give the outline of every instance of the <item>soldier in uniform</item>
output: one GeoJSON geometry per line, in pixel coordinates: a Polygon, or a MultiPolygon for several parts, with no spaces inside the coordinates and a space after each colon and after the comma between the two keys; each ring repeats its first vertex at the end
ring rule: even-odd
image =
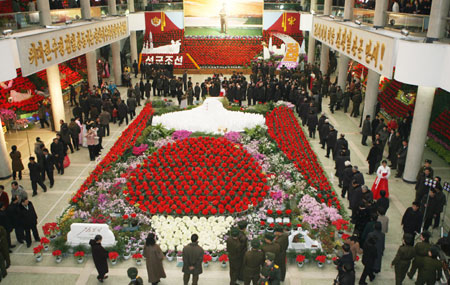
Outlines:
{"type": "Polygon", "coordinates": [[[395,273],[396,285],[401,285],[405,277],[410,265],[411,261],[415,256],[415,251],[413,246],[414,242],[414,238],[413,235],[407,233],[404,234],[403,243],[399,248],[395,257],[391,264],[395,269],[395,273]]]}
{"type": "Polygon", "coordinates": [[[227,250],[229,258],[230,272],[230,284],[235,285],[237,281],[239,274],[241,267],[242,269],[241,248],[241,242],[239,239],[240,231],[236,228],[232,228],[230,236],[226,241],[227,250]]]}
{"type": "Polygon", "coordinates": [[[417,285],[432,284],[436,284],[437,281],[441,279],[442,275],[442,266],[443,268],[442,262],[437,259],[437,257],[439,254],[439,248],[435,246],[431,246],[428,252],[428,255],[424,257],[422,262],[423,263],[419,264],[418,276],[417,280],[415,284],[417,285]]]}
{"type": "Polygon", "coordinates": [[[244,256],[243,269],[244,285],[248,285],[252,282],[253,285],[257,285],[257,283],[260,277],[261,268],[264,264],[265,260],[265,256],[264,252],[260,249],[261,245],[259,240],[255,239],[251,241],[251,245],[252,249],[246,252],[244,256]]]}
{"type": "MultiPolygon", "coordinates": [[[[240,251],[240,255],[241,265],[243,262],[245,253],[247,252],[248,248],[248,239],[247,235],[245,231],[247,227],[248,223],[247,221],[243,220],[242,220],[238,222],[239,234],[239,238],[241,245],[240,251]]],[[[244,266],[241,266],[239,272],[238,280],[242,281],[244,280],[243,267],[244,266]]]]}
{"type": "Polygon", "coordinates": [[[258,284],[261,285],[280,285],[280,281],[281,275],[279,268],[279,266],[274,263],[275,256],[276,255],[270,252],[267,252],[265,256],[265,263],[261,271],[260,277],[261,277],[258,284]]]}
{"type": "Polygon", "coordinates": [[[275,234],[275,236],[274,243],[275,243],[279,244],[280,248],[280,253],[277,260],[274,262],[280,267],[281,277],[281,281],[285,282],[284,281],[286,273],[286,253],[289,243],[289,241],[288,234],[283,231],[283,227],[279,225],[277,225],[274,230],[275,234]]]}
{"type": "Polygon", "coordinates": [[[264,245],[263,243],[262,249],[266,255],[269,252],[273,253],[275,256],[275,261],[277,261],[281,251],[280,246],[278,243],[274,243],[273,241],[275,237],[275,236],[273,233],[269,232],[267,232],[264,237],[264,245]]]}
{"type": "Polygon", "coordinates": [[[407,274],[411,280],[414,276],[418,268],[422,263],[424,259],[424,257],[428,256],[428,252],[431,246],[429,239],[431,235],[428,231],[423,231],[420,237],[422,241],[416,244],[414,248],[415,250],[415,257],[412,263],[411,269],[410,270],[407,274]]]}

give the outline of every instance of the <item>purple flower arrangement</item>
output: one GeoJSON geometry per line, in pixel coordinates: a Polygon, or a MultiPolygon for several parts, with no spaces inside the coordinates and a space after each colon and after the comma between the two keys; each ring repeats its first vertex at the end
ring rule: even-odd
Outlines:
{"type": "Polygon", "coordinates": [[[240,133],[238,132],[227,132],[224,136],[226,139],[234,143],[238,143],[240,142],[242,137],[240,133]]]}
{"type": "Polygon", "coordinates": [[[192,133],[192,132],[185,130],[177,130],[179,131],[175,131],[172,135],[172,139],[176,141],[179,140],[183,140],[187,138],[189,138],[192,133]]]}
{"type": "Polygon", "coordinates": [[[133,155],[138,156],[142,155],[148,148],[148,145],[146,144],[142,144],[139,146],[134,146],[132,151],[133,155]]]}

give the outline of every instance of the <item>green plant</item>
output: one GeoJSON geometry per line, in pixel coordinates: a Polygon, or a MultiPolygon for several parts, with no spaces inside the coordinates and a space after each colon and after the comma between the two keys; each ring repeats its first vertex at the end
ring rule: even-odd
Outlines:
{"type": "Polygon", "coordinates": [[[51,244],[55,250],[60,250],[63,254],[66,253],[67,253],[70,248],[70,246],[66,243],[66,239],[64,236],[60,236],[52,241],[51,240],[51,244]]]}
{"type": "Polygon", "coordinates": [[[445,160],[449,165],[450,163],[450,151],[448,150],[443,146],[434,140],[432,139],[428,139],[426,143],[429,148],[439,156],[445,160]]]}
{"type": "Polygon", "coordinates": [[[74,246],[73,249],[74,252],[82,251],[86,253],[90,253],[91,251],[90,247],[85,246],[87,245],[79,244],[81,245],[74,246]]]}

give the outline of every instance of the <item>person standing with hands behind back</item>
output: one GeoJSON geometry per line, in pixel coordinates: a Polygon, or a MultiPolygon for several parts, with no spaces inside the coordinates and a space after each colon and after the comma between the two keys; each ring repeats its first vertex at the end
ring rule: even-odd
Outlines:
{"type": "Polygon", "coordinates": [[[107,261],[108,257],[108,251],[105,250],[101,244],[102,239],[102,235],[96,235],[94,239],[89,240],[89,244],[91,247],[92,255],[94,262],[96,268],[98,272],[98,274],[97,278],[99,282],[103,283],[104,279],[108,279],[108,276],[105,276],[108,271],[108,265],[107,261]]]}
{"type": "Polygon", "coordinates": [[[199,276],[202,272],[202,266],[204,251],[198,244],[198,235],[194,233],[191,237],[191,243],[184,247],[182,256],[183,258],[183,266],[182,271],[184,274],[183,279],[184,285],[188,285],[191,273],[193,276],[193,280],[192,285],[198,285],[199,276]]]}

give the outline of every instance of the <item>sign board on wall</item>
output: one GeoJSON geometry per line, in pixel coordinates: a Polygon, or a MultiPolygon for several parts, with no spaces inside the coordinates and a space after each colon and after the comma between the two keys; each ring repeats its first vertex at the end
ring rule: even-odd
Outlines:
{"type": "Polygon", "coordinates": [[[349,25],[315,16],[313,20],[312,34],[314,38],[331,47],[331,48],[340,52],[380,74],[381,74],[391,79],[393,75],[393,68],[395,61],[394,57],[396,46],[396,40],[392,38],[368,31],[356,28],[349,25]]]}
{"type": "Polygon", "coordinates": [[[99,22],[51,31],[18,38],[16,39],[20,62],[23,76],[30,75],[48,67],[68,60],[104,46],[120,40],[129,36],[128,22],[126,17],[117,19],[107,20],[99,22]]]}
{"type": "Polygon", "coordinates": [[[71,226],[70,231],[67,236],[67,243],[72,246],[80,245],[81,244],[88,245],[90,240],[95,238],[96,235],[102,235],[102,245],[106,247],[109,246],[114,246],[116,242],[114,235],[107,224],[78,223],[72,223],[71,226]]]}

